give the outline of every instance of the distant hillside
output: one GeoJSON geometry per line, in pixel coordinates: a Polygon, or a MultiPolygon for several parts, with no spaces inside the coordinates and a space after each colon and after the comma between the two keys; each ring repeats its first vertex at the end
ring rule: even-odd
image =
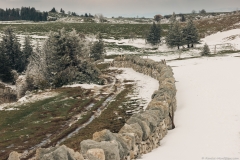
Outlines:
{"type": "Polygon", "coordinates": [[[203,18],[200,19],[195,21],[197,27],[202,38],[208,35],[215,34],[213,33],[225,31],[232,29],[240,28],[240,13],[236,13],[232,12],[233,13],[221,14],[220,14],[216,16],[211,16],[203,18]]]}

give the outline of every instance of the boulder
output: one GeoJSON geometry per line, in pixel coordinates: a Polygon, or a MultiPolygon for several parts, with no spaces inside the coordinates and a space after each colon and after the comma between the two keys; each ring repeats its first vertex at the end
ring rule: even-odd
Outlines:
{"type": "Polygon", "coordinates": [[[86,159],[87,157],[87,151],[90,149],[102,149],[104,152],[105,156],[105,160],[120,160],[118,145],[119,144],[115,141],[106,141],[98,142],[91,140],[85,140],[80,143],[81,151],[81,152],[86,159]]]}
{"type": "Polygon", "coordinates": [[[73,152],[75,151],[69,148],[64,145],[62,145],[62,146],[46,148],[43,148],[37,149],[36,154],[36,160],[84,160],[82,156],[79,152],[73,152]]]}
{"type": "Polygon", "coordinates": [[[20,160],[20,157],[19,159],[20,155],[18,152],[14,151],[10,153],[8,159],[9,160],[20,160]]]}
{"type": "Polygon", "coordinates": [[[105,155],[103,149],[89,149],[87,152],[87,158],[90,160],[105,160],[105,155]]]}

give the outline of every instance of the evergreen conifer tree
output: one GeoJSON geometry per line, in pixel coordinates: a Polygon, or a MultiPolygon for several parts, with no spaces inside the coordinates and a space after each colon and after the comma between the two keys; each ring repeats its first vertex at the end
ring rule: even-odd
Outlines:
{"type": "Polygon", "coordinates": [[[10,65],[8,57],[2,48],[3,47],[1,42],[0,51],[0,80],[2,80],[4,82],[13,82],[13,76],[11,72],[11,65],[10,65]]]}
{"type": "Polygon", "coordinates": [[[15,70],[19,72],[21,72],[23,71],[21,67],[22,65],[22,61],[21,56],[22,58],[22,53],[20,48],[21,46],[18,40],[11,27],[8,27],[5,31],[3,36],[1,44],[1,48],[2,52],[6,54],[8,61],[8,62],[10,65],[11,69],[15,70]]]}
{"type": "Polygon", "coordinates": [[[185,22],[186,20],[185,16],[182,14],[181,17],[181,22],[185,22]]]}
{"type": "Polygon", "coordinates": [[[179,50],[179,47],[183,45],[183,40],[182,29],[178,21],[172,21],[172,22],[169,29],[168,33],[166,37],[166,44],[170,47],[178,47],[179,50]]]}
{"type": "Polygon", "coordinates": [[[93,58],[95,61],[98,60],[102,59],[104,55],[104,50],[105,52],[104,47],[104,43],[102,39],[102,36],[99,32],[97,39],[98,37],[98,41],[94,42],[93,46],[91,48],[90,54],[90,58],[93,58]]]}
{"type": "Polygon", "coordinates": [[[57,12],[55,8],[56,7],[53,7],[50,12],[52,12],[56,13],[57,12]]]}
{"type": "Polygon", "coordinates": [[[161,28],[159,24],[157,25],[154,21],[153,24],[151,27],[146,39],[146,41],[152,45],[156,45],[160,43],[161,42],[160,38],[161,40],[161,28]]]}
{"type": "Polygon", "coordinates": [[[169,23],[174,23],[176,20],[176,16],[174,11],[173,13],[169,20],[171,22],[169,23]]]}
{"type": "Polygon", "coordinates": [[[194,24],[192,19],[190,19],[187,24],[185,28],[184,26],[183,33],[183,35],[184,43],[187,44],[188,48],[190,48],[190,43],[192,48],[193,46],[193,45],[199,42],[199,38],[198,31],[195,25],[194,24]]]}
{"type": "Polygon", "coordinates": [[[27,66],[29,61],[29,57],[33,54],[33,48],[31,44],[31,40],[29,36],[26,36],[24,40],[24,43],[22,53],[22,58],[21,56],[22,61],[22,65],[21,69],[24,70],[25,70],[27,66]]]}

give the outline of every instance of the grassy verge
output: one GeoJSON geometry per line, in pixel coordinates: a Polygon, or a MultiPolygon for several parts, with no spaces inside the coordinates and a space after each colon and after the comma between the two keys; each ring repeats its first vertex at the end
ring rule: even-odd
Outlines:
{"type": "MultiPolygon", "coordinates": [[[[40,143],[45,139],[53,136],[60,133],[59,137],[64,136],[68,132],[60,132],[61,131],[66,129],[66,123],[75,115],[82,112],[86,106],[93,102],[91,90],[86,90],[79,88],[60,88],[55,91],[60,93],[59,95],[54,97],[23,105],[16,107],[17,110],[12,110],[0,111],[0,159],[5,160],[11,151],[15,151],[22,152],[40,143]]],[[[86,117],[80,120],[78,124],[85,122],[89,115],[87,113],[86,117]]],[[[90,110],[89,114],[93,114],[90,110]]]]}
{"type": "Polygon", "coordinates": [[[65,141],[63,144],[67,145],[67,146],[79,151],[80,149],[80,142],[83,140],[92,138],[93,133],[100,131],[104,129],[109,129],[112,133],[117,133],[125,123],[125,121],[131,116],[126,114],[126,110],[130,108],[127,106],[123,104],[129,100],[130,99],[126,96],[133,91],[133,87],[131,84],[127,84],[129,85],[125,85],[125,89],[120,93],[115,98],[102,113],[101,115],[92,121],[89,125],[84,128],[77,134],[73,137],[65,141]],[[118,120],[118,117],[122,117],[120,118],[118,120]]]}
{"type": "Polygon", "coordinates": [[[223,51],[219,51],[216,55],[220,55],[234,53],[239,53],[240,51],[240,50],[221,50],[223,51]]]}
{"type": "Polygon", "coordinates": [[[102,64],[97,64],[96,67],[100,70],[102,71],[109,68],[109,63],[100,63],[102,64]]]}
{"type": "Polygon", "coordinates": [[[118,45],[114,42],[110,43],[108,43],[104,46],[110,49],[113,48],[117,48],[119,50],[125,51],[129,51],[133,52],[136,51],[136,52],[141,50],[142,49],[133,46],[127,45],[118,45]]]}

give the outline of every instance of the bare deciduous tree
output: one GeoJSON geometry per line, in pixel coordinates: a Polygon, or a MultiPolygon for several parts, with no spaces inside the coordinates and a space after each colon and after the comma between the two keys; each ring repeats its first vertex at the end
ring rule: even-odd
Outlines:
{"type": "Polygon", "coordinates": [[[160,14],[158,14],[154,16],[154,20],[158,22],[163,18],[160,14]]]}
{"type": "Polygon", "coordinates": [[[104,14],[96,14],[95,17],[96,18],[100,21],[98,22],[102,22],[101,23],[105,21],[105,19],[103,15],[104,14]]]}

